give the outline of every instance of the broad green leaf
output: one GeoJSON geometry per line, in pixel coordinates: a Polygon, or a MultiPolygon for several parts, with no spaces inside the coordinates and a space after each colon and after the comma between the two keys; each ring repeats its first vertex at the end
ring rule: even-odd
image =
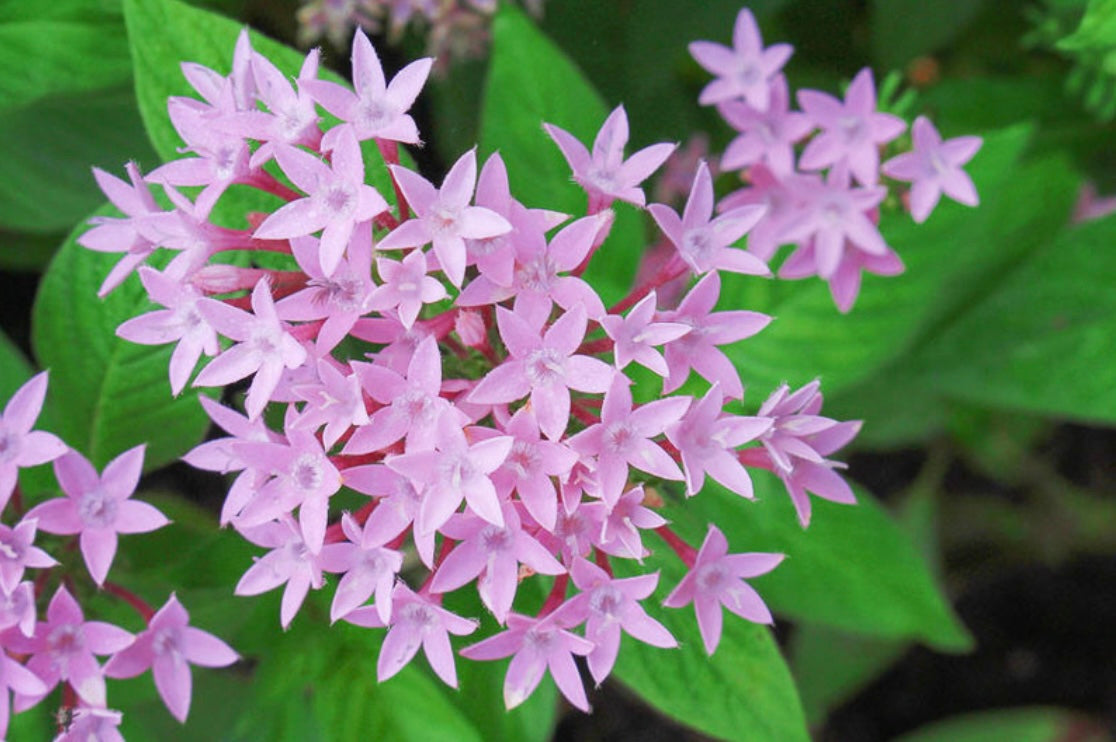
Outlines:
{"type": "MultiPolygon", "coordinates": [[[[192,389],[175,398],[171,396],[167,370],[173,346],[137,346],[114,335],[119,323],[151,308],[137,276],[132,276],[102,301],[95,295],[107,271],[121,256],[117,254],[96,253],[80,247],[75,239],[88,228],[83,223],[75,229],[52,261],[40,285],[33,312],[33,346],[40,365],[51,370],[51,404],[56,433],[99,466],[130,447],[147,442],[145,468],[150,470],[177,458],[198,442],[209,425],[192,389]]],[[[120,215],[106,206],[97,214],[120,215]]]]}
{"type": "MultiPolygon", "coordinates": [[[[569,166],[542,127],[543,122],[562,127],[590,147],[609,109],[572,61],[525,16],[522,11],[506,3],[494,19],[492,53],[482,112],[480,149],[483,157],[498,150],[507,166],[512,193],[527,206],[557,210],[576,215],[585,213],[586,195],[572,182],[569,166]]],[[[641,216],[625,204],[617,204],[614,229],[587,270],[585,278],[600,294],[608,305],[622,297],[631,285],[645,242],[641,216]]]]}
{"type": "Polygon", "coordinates": [[[1085,722],[1079,712],[1049,707],[1025,707],[981,712],[949,718],[898,738],[895,742],[987,742],[991,740],[1010,740],[1014,742],[1055,742],[1071,739],[1081,742],[1099,742],[1109,738],[1100,724],[1085,722]]]}
{"type": "Polygon", "coordinates": [[[769,307],[747,303],[748,283],[741,278],[725,282],[721,306],[744,304],[773,314],[777,319],[759,335],[726,348],[748,383],[769,390],[784,380],[797,385],[820,376],[828,395],[871,377],[878,370],[924,342],[924,338],[975,301],[1004,277],[1007,269],[1055,235],[1069,214],[1077,181],[1060,158],[1046,159],[1021,167],[1019,161],[1030,135],[1027,127],[1016,127],[987,135],[983,149],[969,168],[984,202],[975,210],[944,202],[925,224],[915,225],[906,215],[886,214],[880,230],[908,265],[905,273],[896,277],[865,276],[861,295],[849,315],[841,315],[834,307],[825,284],[813,279],[769,307]]]}
{"type": "MultiPolygon", "coordinates": [[[[722,637],[713,657],[705,656],[692,605],[682,609],[662,608],[661,602],[684,575],[686,569],[664,544],[656,544],[656,551],[637,572],[662,571],[658,589],[643,605],[651,615],[663,623],[679,642],[678,649],[658,649],[624,635],[613,675],[661,712],[704,733],[728,740],[786,742],[809,739],[803,710],[792,677],[768,627],[753,624],[726,612],[722,637]]],[[[617,576],[633,576],[637,571],[626,562],[616,564],[617,576]]]]}
{"type": "Polygon", "coordinates": [[[985,0],[937,0],[931,3],[918,0],[873,0],[871,7],[871,22],[872,44],[875,59],[883,69],[901,67],[917,57],[937,51],[962,34],[983,8],[985,0]]]}
{"type": "Polygon", "coordinates": [[[0,111],[10,110],[49,95],[91,91],[119,85],[130,78],[131,68],[123,25],[118,12],[108,11],[79,20],[0,19],[0,68],[6,72],[0,78],[0,111]]]}
{"type": "Polygon", "coordinates": [[[436,740],[479,742],[483,739],[449,697],[461,691],[446,688],[419,668],[420,659],[383,684],[376,682],[376,661],[383,632],[357,627],[341,622],[330,627],[313,623],[301,614],[290,631],[278,638],[256,668],[253,681],[255,692],[249,706],[242,710],[236,739],[290,741],[339,739],[391,740],[401,742],[426,742],[436,740]]]}
{"type": "MultiPolygon", "coordinates": [[[[483,739],[490,740],[504,739],[519,742],[549,742],[552,738],[558,710],[558,690],[549,676],[543,680],[528,699],[514,709],[506,710],[503,697],[503,686],[508,662],[483,662],[458,659],[457,668],[460,691],[449,696],[475,728],[483,739]]],[[[479,642],[480,637],[469,635],[469,643],[479,642]]]]}
{"type": "Polygon", "coordinates": [[[127,85],[69,95],[44,98],[24,107],[0,112],[0,140],[5,142],[5,156],[0,159],[0,226],[12,230],[47,233],[67,230],[104,201],[91,173],[91,166],[98,166],[111,172],[120,172],[127,160],[135,160],[148,170],[159,161],[145,138],[131,86],[127,85]]]}
{"type": "Polygon", "coordinates": [[[1116,270],[1116,216],[1068,230],[1011,275],[996,292],[986,297],[913,358],[912,363],[928,370],[924,380],[941,394],[987,405],[1106,422],[1116,421],[1116,320],[1116,300],[1108,277],[1116,270]]]}
{"type": "Polygon", "coordinates": [[[727,535],[734,551],[784,552],[788,558],[775,570],[753,582],[773,610],[792,618],[815,622],[867,635],[900,639],[916,639],[945,650],[965,650],[971,646],[971,639],[954,615],[911,539],[866,492],[857,489],[858,505],[841,505],[812,497],[813,515],[809,529],[800,528],[792,504],[779,479],[760,470],[752,475],[757,499],[749,502],[709,481],[699,495],[664,509],[664,514],[691,543],[700,544],[708,523],[714,523],[727,535]]]}

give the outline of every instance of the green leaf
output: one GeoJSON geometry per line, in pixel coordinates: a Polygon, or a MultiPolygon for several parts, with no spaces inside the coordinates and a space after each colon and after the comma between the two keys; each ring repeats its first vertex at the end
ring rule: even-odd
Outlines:
{"type": "Polygon", "coordinates": [[[985,297],[911,361],[927,371],[924,378],[938,393],[987,405],[1106,422],[1116,421],[1116,353],[1111,339],[1116,335],[1116,300],[1108,277],[1116,270],[1116,217],[1109,217],[1067,231],[1011,274],[995,293],[985,297]]]}
{"type": "Polygon", "coordinates": [[[753,582],[773,610],[787,616],[873,636],[924,641],[937,648],[952,651],[969,649],[972,640],[952,613],[926,563],[908,536],[867,492],[855,488],[859,502],[856,506],[842,505],[812,497],[813,516],[808,530],[799,526],[792,503],[778,478],[759,470],[752,475],[757,499],[749,502],[709,481],[699,495],[663,510],[664,514],[690,543],[700,543],[708,523],[715,523],[727,535],[735,551],[783,552],[788,558],[777,569],[753,582]]]}
{"type": "Polygon", "coordinates": [[[939,0],[930,3],[919,0],[873,0],[871,18],[872,46],[876,60],[883,69],[899,67],[920,56],[937,51],[962,34],[983,8],[985,0],[939,0]]]}
{"type": "MultiPolygon", "coordinates": [[[[574,63],[517,8],[506,3],[494,19],[492,53],[482,112],[480,149],[483,156],[499,151],[506,164],[513,194],[528,206],[552,209],[574,214],[585,212],[586,196],[572,180],[568,164],[542,128],[543,122],[555,124],[590,145],[609,112],[604,102],[574,63]]],[[[584,276],[609,305],[621,298],[630,287],[645,244],[642,217],[633,209],[618,203],[613,231],[584,276]]]]}
{"type": "Polygon", "coordinates": [[[954,717],[938,722],[896,739],[896,742],[986,742],[990,740],[1011,740],[1015,742],[1054,742],[1070,739],[1086,742],[1099,742],[1108,738],[1099,724],[1083,721],[1081,713],[1059,708],[1032,707],[981,712],[954,717]]]}
{"type": "Polygon", "coordinates": [[[7,71],[0,79],[0,112],[25,105],[48,95],[90,91],[118,85],[129,79],[131,70],[124,30],[118,11],[104,11],[79,19],[61,18],[51,19],[0,17],[0,69],[7,71]]]}
{"type": "Polygon", "coordinates": [[[256,669],[253,683],[256,693],[249,706],[242,711],[238,738],[249,740],[263,739],[302,742],[309,740],[348,739],[390,740],[402,742],[427,742],[431,740],[460,740],[464,742],[479,742],[482,738],[449,697],[457,692],[434,680],[413,663],[383,685],[376,682],[376,661],[383,632],[356,627],[342,622],[327,628],[301,615],[290,631],[278,637],[256,669]]]}
{"type": "Polygon", "coordinates": [[[1116,0],[1089,0],[1086,12],[1075,32],[1061,40],[1057,45],[1058,49],[1071,52],[1086,51],[1109,51],[1116,50],[1116,0]]]}
{"type": "Polygon", "coordinates": [[[728,740],[785,742],[810,739],[793,679],[768,627],[757,625],[726,613],[721,641],[712,658],[705,655],[692,606],[680,610],[661,607],[661,602],[684,575],[685,568],[666,546],[660,547],[639,570],[626,561],[615,564],[618,576],[624,577],[657,569],[662,573],[656,593],[643,604],[649,614],[664,624],[681,645],[671,650],[655,648],[624,635],[614,675],[661,712],[704,733],[728,740]]]}
{"type": "MultiPolygon", "coordinates": [[[[133,344],[114,335],[118,324],[150,308],[147,296],[135,274],[103,300],[97,300],[97,289],[109,269],[122,256],[85,250],[75,240],[87,228],[82,224],[74,230],[51,263],[40,285],[33,311],[32,343],[40,365],[51,370],[50,405],[56,433],[99,467],[129,447],[148,442],[144,468],[150,470],[181,456],[202,438],[209,422],[191,389],[176,398],[171,396],[167,372],[172,346],[146,346],[133,344]]],[[[106,206],[97,215],[120,215],[106,206]]]]}
{"type": "Polygon", "coordinates": [[[95,165],[117,173],[126,160],[137,160],[142,165],[153,166],[158,159],[145,139],[131,85],[45,98],[22,108],[0,112],[0,140],[5,142],[5,156],[0,159],[0,226],[12,230],[47,233],[67,230],[104,201],[90,170],[95,165]]]}

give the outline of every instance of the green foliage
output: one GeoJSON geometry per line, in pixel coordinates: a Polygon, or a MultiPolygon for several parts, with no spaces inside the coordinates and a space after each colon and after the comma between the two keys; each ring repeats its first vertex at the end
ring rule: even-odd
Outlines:
{"type": "MultiPolygon", "coordinates": [[[[705,656],[692,605],[683,609],[662,608],[661,602],[684,575],[686,569],[665,545],[658,545],[639,573],[660,570],[659,589],[643,604],[650,615],[662,622],[681,644],[677,649],[661,649],[623,637],[614,675],[664,714],[707,734],[730,740],[786,742],[809,739],[804,714],[793,680],[768,628],[727,614],[720,643],[713,657],[705,656]]],[[[618,578],[638,573],[629,562],[616,564],[618,578]]]]}
{"type": "Polygon", "coordinates": [[[873,0],[871,4],[871,38],[875,61],[881,70],[899,67],[920,56],[936,52],[959,36],[980,13],[985,5],[985,0],[937,0],[933,2],[918,0],[873,0]]]}
{"type": "Polygon", "coordinates": [[[1011,740],[1015,742],[1055,742],[1069,738],[1086,742],[1098,742],[1108,737],[1102,730],[1083,723],[1079,714],[1068,710],[1055,708],[1032,707],[981,712],[950,718],[898,738],[895,742],[985,742],[989,740],[1011,740]]]}
{"type": "Polygon", "coordinates": [[[0,332],[0,398],[6,402],[33,374],[32,368],[19,350],[6,335],[0,332]]]}
{"type": "MultiPolygon", "coordinates": [[[[494,19],[492,56],[483,105],[480,148],[483,157],[498,150],[506,163],[513,193],[529,207],[553,209],[572,214],[585,213],[585,195],[571,180],[569,166],[542,127],[543,122],[563,127],[589,147],[608,113],[605,103],[567,56],[539,31],[521,11],[509,4],[504,6],[494,19]]],[[[618,300],[628,291],[645,244],[641,216],[623,203],[615,205],[616,222],[609,237],[584,276],[598,291],[608,305],[618,300]]]]}
{"type": "MultiPolygon", "coordinates": [[[[51,368],[50,410],[55,432],[99,467],[129,447],[147,442],[145,468],[151,470],[177,458],[199,441],[209,422],[196,400],[196,393],[187,389],[179,398],[171,397],[167,372],[172,346],[139,346],[115,336],[117,325],[151,307],[137,276],[132,276],[102,301],[95,298],[99,285],[120,254],[95,253],[79,246],[75,239],[88,228],[82,223],[68,237],[42,279],[33,314],[33,346],[40,365],[51,368]]],[[[98,215],[120,215],[106,206],[98,215]]]]}

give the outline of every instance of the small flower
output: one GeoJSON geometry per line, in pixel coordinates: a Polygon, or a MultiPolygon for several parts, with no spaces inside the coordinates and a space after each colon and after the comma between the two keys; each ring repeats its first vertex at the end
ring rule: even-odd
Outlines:
{"type": "Polygon", "coordinates": [[[27,567],[40,569],[53,566],[58,563],[41,549],[33,545],[38,522],[33,519],[25,519],[13,528],[0,523],[0,585],[5,593],[11,593],[18,585],[27,567]]]}
{"type": "Polygon", "coordinates": [[[709,41],[696,41],[689,45],[690,52],[699,64],[711,73],[718,76],[703,89],[699,97],[699,104],[708,105],[739,98],[743,99],[759,111],[767,111],[770,99],[769,82],[782,68],[793,52],[793,47],[788,44],[775,44],[765,49],[756,21],[750,10],[744,8],[739,12],[734,25],[732,49],[709,41]]]}
{"type": "Polygon", "coordinates": [[[551,124],[543,124],[544,128],[558,146],[573,172],[573,179],[586,190],[589,196],[589,213],[593,214],[606,208],[615,198],[642,207],[645,203],[645,196],[639,185],[661,166],[676,148],[675,144],[660,143],[641,149],[625,160],[623,151],[629,137],[628,120],[623,106],[618,106],[608,117],[595,138],[591,155],[582,143],[565,130],[551,124]]]}
{"type": "Polygon", "coordinates": [[[705,539],[689,572],[664,601],[665,607],[680,608],[693,602],[699,628],[707,654],[712,655],[718,645],[722,629],[721,606],[753,623],[773,624],[773,618],[759,594],[743,580],[770,572],[783,560],[784,555],[775,553],[754,553],[728,554],[728,544],[723,534],[716,526],[710,525],[705,539]]]}
{"type": "Polygon", "coordinates": [[[27,514],[26,519],[37,518],[40,529],[49,533],[63,535],[80,534],[80,548],[91,576],[98,585],[103,584],[116,553],[118,534],[129,534],[153,531],[169,523],[164,515],[148,503],[131,499],[139,480],[146,446],[140,445],[121,454],[106,465],[103,475],[99,475],[87,459],[75,450],[54,461],[54,471],[60,486],[68,497],[51,499],[36,506],[27,514]]]}
{"type": "Polygon", "coordinates": [[[44,371],[33,377],[17,390],[7,403],[0,418],[0,511],[6,505],[16,487],[18,468],[39,465],[56,459],[66,453],[68,447],[56,436],[50,433],[31,430],[41,412],[48,386],[48,372],[44,371]]]}
{"type": "Polygon", "coordinates": [[[113,656],[105,666],[104,671],[109,678],[131,678],[151,668],[159,695],[173,716],[181,722],[185,722],[191,701],[191,681],[189,664],[207,667],[222,667],[235,663],[240,657],[225,642],[205,631],[189,626],[189,615],[173,593],[165,605],[151,618],[146,629],[136,636],[133,643],[113,656]]]}
{"type": "Polygon", "coordinates": [[[883,164],[883,173],[889,177],[913,183],[910,198],[910,209],[913,219],[919,223],[924,222],[940,199],[943,193],[963,205],[976,206],[980,201],[971,177],[960,168],[970,161],[982,145],[982,138],[974,136],[958,137],[944,141],[931,122],[925,116],[918,116],[912,127],[913,151],[896,156],[883,164]]]}
{"type": "Polygon", "coordinates": [[[53,742],[125,742],[118,728],[123,718],[123,713],[114,710],[91,707],[79,707],[74,710],[69,725],[54,738],[53,742]]]}

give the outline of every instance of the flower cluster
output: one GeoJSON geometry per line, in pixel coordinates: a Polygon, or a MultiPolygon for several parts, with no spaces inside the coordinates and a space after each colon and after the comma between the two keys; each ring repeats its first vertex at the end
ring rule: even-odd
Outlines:
{"type": "MultiPolygon", "coordinates": [[[[126,217],[102,220],[80,239],[87,247],[126,253],[102,288],[108,291],[157,247],[177,254],[164,269],[139,267],[140,278],[159,309],[122,324],[118,334],[142,344],[177,343],[169,369],[173,392],[181,392],[202,355],[211,356],[193,384],[219,387],[249,379],[244,412],[201,398],[210,418],[228,434],[202,444],[184,458],[196,467],[234,475],[220,519],[266,552],[243,574],[235,593],[250,596],[283,587],[280,622],[289,626],[310,590],[324,588],[327,574],[339,575],[330,617],[387,630],[376,666],[380,680],[393,676],[422,648],[433,670],[450,686],[457,682],[451,636],[470,635],[478,624],[443,608],[443,596],[471,584],[504,631],[461,650],[468,659],[512,658],[504,687],[509,708],[529,696],[547,669],[571,704],[589,708],[573,656],[584,656],[597,683],[613,668],[621,633],[662,648],[677,642],[640,604],[657,588],[658,572],[618,580],[612,570],[618,559],[643,563],[651,530],[690,568],[665,602],[673,608],[693,604],[708,653],[719,644],[722,606],[751,621],[771,622],[770,613],[745,580],[774,569],[781,554],[730,554],[726,536],[712,525],[699,550],[686,543],[656,511],[659,491],[698,496],[708,477],[745,499],[754,497],[748,467],[771,469],[785,482],[805,527],[810,493],[843,503],[855,499],[830,456],[854,436],[860,424],[822,417],[819,384],[777,389],[754,416],[730,411],[744,396],[744,384],[721,348],[759,333],[772,318],[744,310],[717,311],[722,271],[769,277],[765,250],[754,245],[786,212],[756,195],[734,197],[717,217],[710,171],[699,167],[682,216],[660,203],[647,207],[674,252],[611,308],[583,277],[587,265],[607,250],[616,200],[644,207],[642,183],[670,157],[675,146],[660,143],[626,156],[628,121],[622,106],[607,117],[591,148],[557,126],[545,126],[587,194],[587,213],[577,218],[518,202],[498,153],[479,164],[474,150],[461,155],[438,185],[401,164],[400,145],[419,141],[409,109],[430,70],[430,59],[413,62],[387,83],[372,45],[358,29],[352,55],[355,91],[317,78],[317,54],[310,53],[294,85],[241,34],[229,76],[189,63],[183,71],[203,100],[172,98],[168,110],[191,155],[144,175],[129,166],[130,183],[99,171],[98,181],[126,217]],[[245,213],[246,229],[217,226],[207,216],[233,183],[266,191],[282,203],[272,214],[245,213]],[[526,579],[550,585],[550,595],[535,616],[516,611],[516,596],[526,579]],[[695,278],[678,301],[659,300],[658,287],[695,278]],[[150,187],[162,186],[173,208],[156,208],[150,187]],[[367,185],[382,160],[391,179],[367,185]],[[416,554],[421,568],[405,570],[405,554],[416,554]],[[177,188],[201,187],[193,201],[177,188]],[[749,233],[750,251],[733,246],[749,233]]],[[[855,189],[833,176],[795,176],[804,193],[821,193],[806,248],[841,264],[844,238],[886,250],[864,212],[879,203],[869,185],[855,189]]],[[[779,110],[771,80],[790,48],[759,51],[745,14],[739,35],[763,63],[712,85],[703,99],[779,110]]],[[[863,163],[883,135],[871,134],[853,145],[829,146],[815,162],[867,178],[863,163]]],[[[738,54],[707,45],[701,55],[724,69],[738,54]]]]}
{"type": "Polygon", "coordinates": [[[157,688],[169,711],[181,721],[187,717],[191,695],[190,663],[215,668],[236,662],[237,654],[219,639],[189,625],[189,615],[173,594],[157,613],[127,589],[106,580],[116,553],[118,535],[154,531],[169,521],[152,505],[131,498],[140,477],[144,454],[143,446],[126,451],[108,464],[100,475],[80,453],[72,450],[53,434],[32,430],[44,402],[48,383],[46,371],[32,378],[11,397],[0,420],[0,507],[20,518],[14,526],[0,523],[0,678],[5,692],[0,702],[0,738],[6,733],[10,711],[20,712],[37,704],[61,683],[64,687],[63,704],[74,720],[60,731],[60,740],[121,739],[117,730],[122,715],[107,708],[106,678],[131,678],[151,669],[157,688]],[[72,537],[69,546],[79,546],[88,573],[95,585],[133,605],[147,625],[137,636],[111,623],[87,620],[76,596],[76,576],[34,543],[38,531],[72,537]],[[18,468],[53,462],[54,473],[64,496],[46,500],[25,513],[17,479],[18,468]],[[40,621],[39,608],[53,579],[59,582],[40,621]],[[28,570],[41,570],[34,581],[24,578],[28,570]],[[102,665],[97,656],[110,658],[102,665]]]}
{"type": "Polygon", "coordinates": [[[736,18],[732,48],[704,40],[690,44],[690,52],[701,66],[717,77],[702,90],[699,103],[715,106],[724,120],[738,132],[719,160],[723,171],[739,170],[748,185],[726,196],[716,205],[722,213],[758,203],[767,207],[749,236],[748,251],[764,261],[771,261],[782,244],[796,247],[778,269],[779,278],[798,279],[816,275],[828,282],[835,303],[843,313],[851,309],[859,292],[862,272],[894,276],[905,269],[899,256],[886,244],[877,227],[880,206],[889,192],[879,176],[912,183],[907,202],[914,221],[924,222],[943,194],[961,203],[975,207],[979,199],[970,177],[961,169],[978,151],[982,139],[970,135],[943,141],[930,120],[919,116],[912,128],[913,150],[880,163],[880,148],[896,141],[908,128],[904,119],[878,110],[873,72],[866,67],[855,76],[842,99],[808,88],[797,92],[800,111],[792,111],[788,82],[780,71],[792,54],[791,46],[779,43],[765,48],[752,13],[744,8],[736,18]]]}

